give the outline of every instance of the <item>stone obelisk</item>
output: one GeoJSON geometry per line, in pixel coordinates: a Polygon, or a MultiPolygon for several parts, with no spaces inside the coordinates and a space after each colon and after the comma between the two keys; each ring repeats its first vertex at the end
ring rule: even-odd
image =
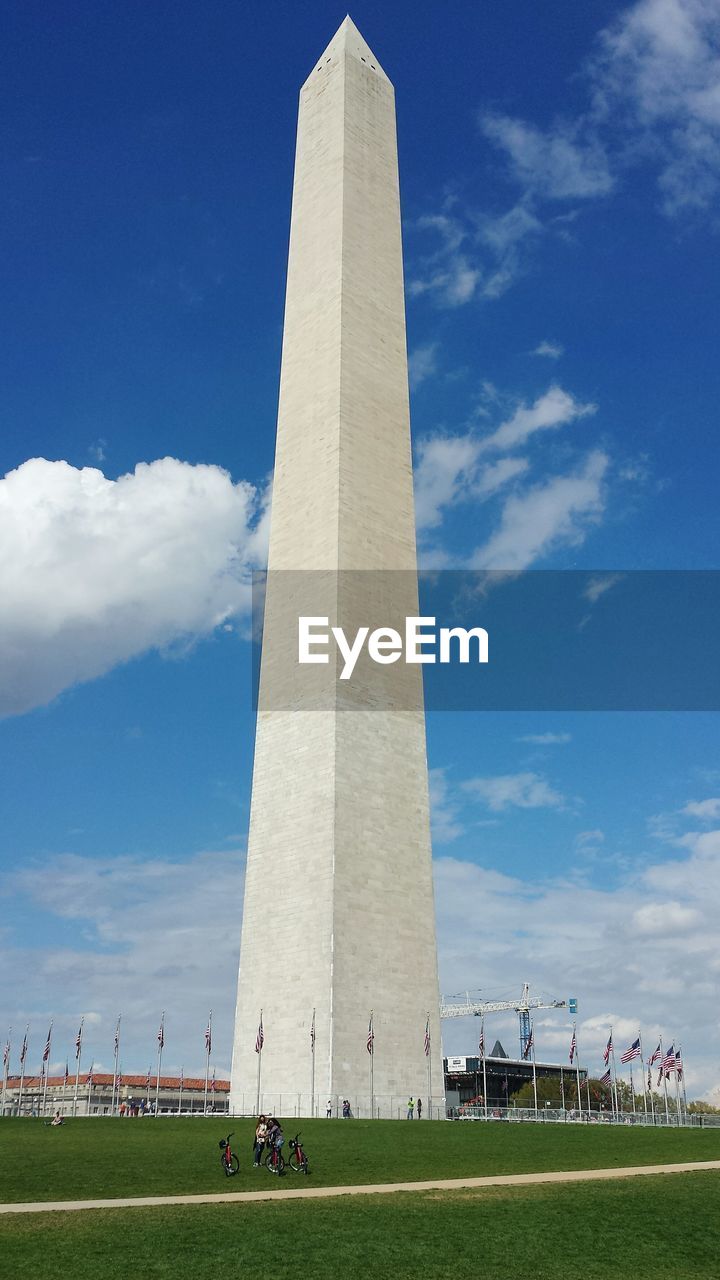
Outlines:
{"type": "Polygon", "coordinates": [[[374,584],[393,570],[393,600],[402,613],[417,614],[417,578],[394,88],[350,18],[346,18],[301,90],[293,198],[260,693],[256,737],[230,1107],[310,1116],[349,1099],[354,1114],[396,1116],[411,1094],[442,1107],[443,1088],[424,713],[419,668],[381,667],[381,698],[368,681],[347,689],[331,664],[322,708],[273,704],[271,652],[277,611],[271,604],[273,586],[289,572],[301,582],[319,571],[330,575],[333,619],[362,621],[363,605],[379,597],[374,584]],[[262,1053],[256,1053],[262,1012],[262,1053]]]}

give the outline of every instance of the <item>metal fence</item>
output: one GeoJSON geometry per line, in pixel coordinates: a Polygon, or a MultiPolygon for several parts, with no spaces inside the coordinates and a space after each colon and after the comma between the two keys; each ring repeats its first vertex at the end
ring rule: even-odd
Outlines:
{"type": "Polygon", "coordinates": [[[720,1115],[681,1113],[650,1112],[646,1114],[642,1111],[613,1113],[599,1110],[582,1111],[548,1107],[538,1109],[514,1107],[500,1108],[466,1105],[448,1109],[448,1119],[464,1121],[555,1123],[576,1124],[613,1124],[627,1126],[656,1127],[691,1127],[695,1128],[720,1127],[720,1115]]]}

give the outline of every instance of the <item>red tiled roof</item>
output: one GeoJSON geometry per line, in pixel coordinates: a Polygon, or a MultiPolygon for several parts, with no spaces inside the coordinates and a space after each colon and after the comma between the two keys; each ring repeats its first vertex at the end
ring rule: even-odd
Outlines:
{"type": "MultiPolygon", "coordinates": [[[[147,1075],[129,1075],[122,1073],[122,1088],[145,1089],[147,1085],[147,1075]]],[[[202,1078],[185,1078],[183,1082],[184,1090],[204,1091],[206,1079],[202,1078]]],[[[180,1089],[180,1077],[162,1076],[160,1080],[160,1089],[180,1089]]],[[[93,1086],[112,1086],[114,1075],[93,1073],[93,1086]]],[[[23,1089],[37,1089],[43,1086],[43,1077],[25,1075],[23,1089]]],[[[231,1081],[223,1079],[215,1079],[215,1093],[229,1093],[231,1081]]],[[[48,1087],[62,1087],[64,1083],[64,1076],[48,1077],[48,1087]]],[[[9,1089],[18,1089],[20,1084],[20,1075],[8,1076],[7,1084],[9,1089]]],[[[87,1072],[80,1073],[79,1091],[87,1087],[87,1072]]],[[[151,1090],[156,1087],[156,1076],[151,1072],[150,1079],[151,1090]]],[[[68,1089],[74,1089],[74,1075],[68,1079],[68,1089]]]]}

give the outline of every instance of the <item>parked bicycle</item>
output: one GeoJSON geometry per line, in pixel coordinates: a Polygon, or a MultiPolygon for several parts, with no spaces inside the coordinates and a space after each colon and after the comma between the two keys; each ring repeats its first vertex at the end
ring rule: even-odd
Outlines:
{"type": "Polygon", "coordinates": [[[285,1162],[280,1149],[277,1145],[273,1143],[266,1157],[265,1162],[266,1168],[272,1173],[282,1176],[285,1168],[285,1162]]]}
{"type": "Polygon", "coordinates": [[[226,1176],[228,1177],[238,1173],[239,1169],[239,1159],[232,1151],[230,1144],[231,1133],[224,1139],[220,1140],[219,1145],[221,1152],[221,1163],[226,1176]]]}
{"type": "Polygon", "coordinates": [[[309,1173],[308,1158],[300,1141],[300,1135],[296,1134],[295,1138],[289,1141],[289,1146],[290,1154],[288,1163],[291,1170],[296,1173],[301,1173],[307,1176],[309,1173]]]}

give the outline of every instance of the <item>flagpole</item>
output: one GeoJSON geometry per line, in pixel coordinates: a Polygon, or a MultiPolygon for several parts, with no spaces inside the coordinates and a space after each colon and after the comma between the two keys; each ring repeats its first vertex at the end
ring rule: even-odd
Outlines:
{"type": "Polygon", "coordinates": [[[7,1086],[11,1048],[11,1043],[12,1027],[9,1027],[8,1034],[4,1054],[3,1069],[2,1114],[3,1118],[5,1114],[5,1107],[7,1090],[7,1086]]]}
{"type": "Polygon", "coordinates": [[[150,1090],[151,1070],[151,1066],[149,1066],[147,1075],[146,1080],[146,1110],[149,1110],[149,1094],[150,1090]]]}
{"type": "Polygon", "coordinates": [[[641,1029],[638,1030],[638,1041],[640,1053],[641,1074],[643,1085],[643,1093],[644,1113],[646,1119],[647,1117],[647,1100],[646,1079],[644,1069],[644,1059],[642,1042],[641,1029]]]}
{"type": "Polygon", "coordinates": [[[121,1015],[119,1015],[117,1021],[114,1045],[114,1068],[111,1107],[111,1114],[114,1114],[116,1107],[116,1095],[118,1070],[119,1042],[121,1015]]]}
{"type": "Polygon", "coordinates": [[[260,1013],[260,1020],[256,1042],[256,1048],[258,1059],[257,1082],[256,1115],[260,1116],[261,1080],[261,1065],[264,1040],[263,1015],[263,1011],[261,1008],[260,1013]]]}
{"type": "Polygon", "coordinates": [[[205,1039],[206,1061],[205,1083],[204,1090],[204,1103],[203,1114],[207,1114],[209,1076],[210,1058],[212,1039],[212,1011],[210,1009],[205,1039]]]}
{"type": "MultiPolygon", "coordinates": [[[[432,1046],[430,1034],[429,1033],[428,1040],[428,1104],[427,1115],[428,1119],[432,1119],[432,1046]]],[[[428,1023],[429,1021],[429,1012],[428,1014],[428,1023]]]]}
{"type": "Polygon", "coordinates": [[[619,1108],[617,1084],[617,1076],[614,1050],[613,1029],[611,1026],[610,1031],[610,1039],[609,1043],[610,1051],[611,1083],[611,1099],[613,1099],[613,1109],[614,1118],[619,1119],[619,1108]]]}
{"type": "Polygon", "coordinates": [[[566,1109],[565,1104],[564,1075],[564,1068],[561,1064],[561,1101],[563,1113],[566,1109]]]}
{"type": "Polygon", "coordinates": [[[78,1099],[79,1079],[81,1061],[83,1028],[84,1024],[84,1018],[83,1016],[76,1041],[76,1072],[72,1116],[76,1117],[78,1099]]]}
{"type": "Polygon", "coordinates": [[[371,1037],[370,1052],[370,1081],[371,1119],[374,1118],[374,1015],[371,1009],[370,1018],[370,1033],[371,1037]]]}
{"type": "Polygon", "coordinates": [[[682,1076],[682,1083],[683,1099],[685,1115],[685,1121],[687,1121],[687,1103],[685,1079],[684,1060],[682,1052],[682,1046],[680,1046],[680,1060],[682,1076]]]}
{"type": "Polygon", "coordinates": [[[66,1102],[66,1096],[68,1077],[69,1073],[68,1068],[68,1062],[66,1058],[66,1065],[63,1083],[62,1106],[62,1111],[63,1115],[65,1114],[66,1102]]]}
{"type": "Polygon", "coordinates": [[[314,1107],[315,1085],[315,1021],[316,1011],[313,1007],[311,1030],[311,1118],[314,1117],[315,1111],[314,1107]]]}
{"type": "Polygon", "coordinates": [[[53,1019],[51,1021],[47,1039],[43,1054],[43,1084],[42,1107],[42,1114],[46,1115],[46,1102],[48,1078],[50,1050],[52,1029],[53,1025],[53,1019]]]}
{"type": "Polygon", "coordinates": [[[180,1085],[179,1091],[178,1114],[179,1116],[181,1114],[182,1106],[182,1098],[184,1082],[184,1068],[181,1068],[180,1085]]]}
{"type": "Polygon", "coordinates": [[[18,1115],[21,1115],[22,1100],[25,1070],[25,1062],[27,1051],[27,1038],[29,1031],[29,1022],[26,1029],[21,1055],[21,1070],[18,1103],[18,1115]]]}
{"type": "Polygon", "coordinates": [[[575,1059],[576,1075],[577,1093],[578,1105],[580,1116],[582,1116],[582,1104],[580,1080],[579,1057],[579,1051],[576,1032],[576,1022],[573,1025],[573,1039],[575,1047],[575,1059]]]}
{"type": "Polygon", "coordinates": [[[86,1113],[88,1117],[90,1114],[90,1109],[91,1093],[93,1082],[94,1061],[92,1061],[87,1084],[88,1084],[87,1102],[86,1113]]]}
{"type": "Polygon", "coordinates": [[[669,1111],[667,1087],[667,1075],[664,1069],[663,1064],[664,1057],[663,1042],[662,1035],[660,1041],[661,1056],[660,1057],[660,1071],[663,1079],[665,1108],[666,1124],[669,1124],[669,1111]]]}
{"type": "Polygon", "coordinates": [[[682,1114],[680,1098],[679,1081],[677,1065],[678,1051],[675,1051],[674,1065],[675,1083],[677,1121],[678,1127],[682,1121],[682,1114]]]}
{"type": "Polygon", "coordinates": [[[164,1046],[164,1010],[161,1017],[160,1030],[158,1036],[158,1057],[156,1077],[155,1100],[155,1118],[158,1114],[159,1086],[163,1048],[164,1046]]]}
{"type": "Polygon", "coordinates": [[[537,1120],[538,1103],[537,1092],[536,1064],[536,1060],[534,1036],[534,1022],[531,1021],[531,1032],[532,1054],[533,1077],[534,1106],[537,1120]]]}
{"type": "Polygon", "coordinates": [[[484,1015],[481,1016],[481,1031],[483,1050],[482,1060],[483,1068],[483,1086],[484,1108],[485,1119],[487,1120],[488,1112],[487,1083],[486,1054],[486,1050],[484,1030],[484,1015]]]}

